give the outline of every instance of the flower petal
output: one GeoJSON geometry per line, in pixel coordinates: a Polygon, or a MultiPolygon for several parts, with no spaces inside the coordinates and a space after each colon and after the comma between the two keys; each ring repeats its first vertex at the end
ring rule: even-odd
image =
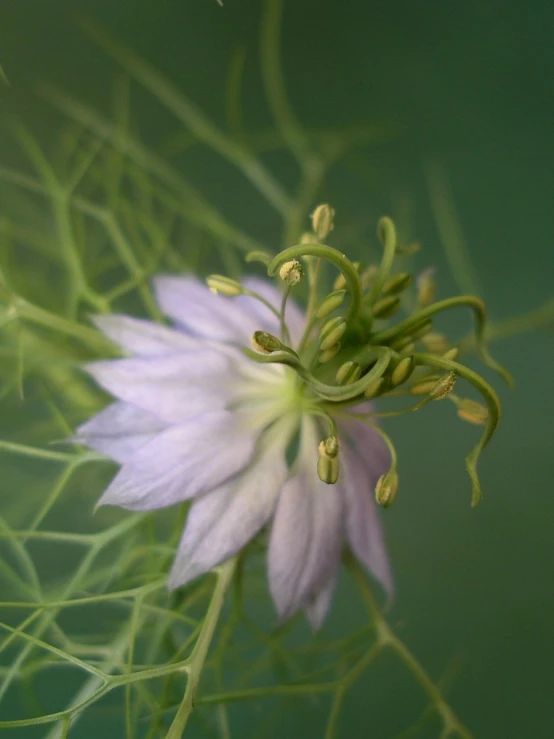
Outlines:
{"type": "Polygon", "coordinates": [[[274,448],[258,460],[238,478],[227,483],[222,487],[196,500],[191,507],[184,532],[170,576],[169,583],[170,588],[179,587],[216,566],[242,549],[267,522],[273,513],[279,492],[287,472],[283,448],[274,448]]]}
{"type": "Polygon", "coordinates": [[[156,299],[164,313],[192,335],[212,340],[231,343],[248,344],[254,331],[259,328],[259,321],[244,307],[240,306],[236,299],[213,294],[208,287],[193,277],[160,276],[153,281],[156,299]]]}
{"type": "Polygon", "coordinates": [[[300,608],[306,605],[310,597],[327,581],[337,565],[340,553],[342,521],[342,510],[339,486],[322,483],[316,475],[317,455],[317,439],[312,419],[305,419],[302,425],[301,451],[296,467],[296,475],[285,483],[278,503],[271,534],[268,557],[269,582],[271,593],[281,620],[287,620],[300,608]]]}
{"type": "Polygon", "coordinates": [[[93,317],[94,324],[112,341],[130,354],[140,356],[155,356],[199,349],[200,344],[198,340],[166,326],[149,321],[122,315],[114,314],[110,315],[98,315],[93,317]]]}
{"type": "Polygon", "coordinates": [[[322,625],[328,613],[336,585],[337,575],[336,570],[332,575],[309,602],[305,607],[306,616],[314,630],[318,630],[322,625]]]}
{"type": "Polygon", "coordinates": [[[164,429],[165,425],[154,416],[136,407],[126,403],[116,402],[106,408],[76,430],[76,436],[70,441],[85,445],[121,463],[128,461],[133,454],[142,446],[153,439],[155,434],[164,429]]]}
{"type": "Polygon", "coordinates": [[[393,591],[393,579],[382,530],[374,498],[374,489],[376,478],[370,474],[368,466],[360,456],[358,450],[343,441],[341,452],[341,485],[345,498],[345,518],[346,534],[353,552],[381,584],[389,596],[393,591]]]}
{"type": "Polygon", "coordinates": [[[148,358],[132,358],[94,362],[84,367],[103,388],[116,397],[149,412],[165,423],[179,423],[195,415],[222,407],[232,392],[225,380],[230,374],[230,360],[216,350],[207,349],[202,351],[148,358]]]}
{"type": "Polygon", "coordinates": [[[212,490],[238,473],[247,466],[253,455],[256,441],[252,434],[239,428],[235,414],[225,411],[217,411],[197,417],[184,424],[171,427],[157,434],[153,440],[142,446],[122,468],[103,495],[98,505],[111,504],[134,510],[150,510],[168,506],[212,490]]]}
{"type": "MultiPolygon", "coordinates": [[[[341,421],[339,432],[344,430],[352,440],[369,475],[371,485],[373,488],[379,477],[390,468],[390,454],[386,445],[379,433],[362,421],[354,419],[356,414],[352,414],[348,420],[341,421]]],[[[356,411],[369,413],[371,409],[371,404],[356,407],[356,411]]]]}
{"type": "MultiPolygon", "coordinates": [[[[236,299],[239,305],[251,314],[256,316],[259,320],[258,328],[269,332],[278,335],[280,327],[278,318],[260,301],[248,296],[241,296],[236,299]]],[[[278,310],[280,310],[282,294],[272,282],[254,277],[249,277],[240,281],[247,289],[260,295],[278,310]]],[[[287,301],[285,315],[287,325],[294,347],[298,344],[302,336],[305,323],[304,313],[290,296],[287,301]]]]}

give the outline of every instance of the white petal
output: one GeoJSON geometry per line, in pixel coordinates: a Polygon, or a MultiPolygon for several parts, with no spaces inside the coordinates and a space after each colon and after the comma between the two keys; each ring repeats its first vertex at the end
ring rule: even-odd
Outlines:
{"type": "Polygon", "coordinates": [[[94,362],[84,367],[101,386],[116,397],[149,412],[165,423],[178,423],[199,414],[222,407],[231,392],[227,380],[233,372],[229,359],[211,348],[202,351],[148,358],[134,358],[94,362]]]}
{"type": "Polygon", "coordinates": [[[248,345],[253,332],[260,328],[258,319],[247,310],[240,306],[236,299],[213,294],[208,287],[192,277],[161,276],[155,279],[154,286],[157,301],[164,313],[194,336],[203,337],[210,340],[248,345]]]}
{"type": "Polygon", "coordinates": [[[335,571],[333,574],[308,603],[305,608],[305,612],[308,619],[314,630],[318,630],[323,623],[329,610],[336,584],[337,574],[335,571]]]}
{"type": "Polygon", "coordinates": [[[162,508],[212,490],[244,469],[252,459],[256,441],[251,434],[237,427],[236,416],[228,411],[218,411],[195,418],[185,424],[171,427],[157,434],[152,441],[141,447],[122,468],[99,501],[99,505],[108,504],[121,506],[133,510],[148,510],[162,508]]]}
{"type": "Polygon", "coordinates": [[[196,350],[202,347],[200,341],[174,329],[149,321],[122,315],[113,314],[111,315],[98,315],[93,317],[94,324],[111,340],[130,354],[140,356],[156,356],[178,352],[196,350]]]}
{"type": "Polygon", "coordinates": [[[121,463],[125,462],[142,446],[153,439],[155,434],[164,429],[165,425],[154,416],[132,405],[121,402],[117,402],[110,405],[76,430],[76,434],[72,441],[89,447],[121,463]]]}
{"type": "Polygon", "coordinates": [[[295,465],[295,475],[285,483],[278,503],[271,534],[268,556],[269,581],[271,593],[281,620],[287,620],[300,608],[323,586],[337,566],[340,553],[342,530],[342,509],[339,485],[325,485],[316,475],[317,453],[317,439],[312,420],[303,421],[300,458],[295,465]]]}
{"type": "Polygon", "coordinates": [[[252,464],[239,478],[227,483],[222,487],[196,500],[191,507],[184,532],[170,576],[169,584],[171,588],[176,588],[203,574],[241,550],[264,526],[273,513],[279,492],[286,475],[286,467],[283,448],[277,447],[252,464]]]}
{"type": "Polygon", "coordinates": [[[341,451],[341,484],[345,498],[345,521],[347,538],[354,554],[368,569],[381,584],[389,595],[393,593],[393,582],[391,570],[374,496],[375,480],[370,476],[368,468],[360,457],[359,452],[345,443],[344,436],[341,451]]]}

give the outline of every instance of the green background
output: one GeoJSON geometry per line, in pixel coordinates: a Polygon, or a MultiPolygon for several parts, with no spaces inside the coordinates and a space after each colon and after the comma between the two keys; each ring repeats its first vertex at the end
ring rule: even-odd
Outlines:
{"type": "MultiPolygon", "coordinates": [[[[493,320],[528,312],[550,298],[553,274],[554,196],[554,5],[549,2],[383,2],[289,0],[285,14],[282,45],[287,84],[298,118],[309,127],[323,128],[378,123],[397,133],[394,138],[365,148],[335,169],[322,196],[332,198],[341,217],[368,216],[369,222],[391,209],[400,194],[410,198],[414,213],[412,232],[426,247],[419,264],[437,264],[443,297],[457,288],[448,271],[429,203],[424,174],[425,162],[437,159],[446,167],[471,254],[493,320]]],[[[553,486],[554,351],[551,331],[514,336],[494,345],[495,354],[517,377],[515,392],[500,387],[505,413],[503,427],[482,459],[483,504],[472,511],[463,458],[478,432],[438,404],[422,413],[386,423],[400,453],[402,486],[395,506],[383,516],[399,592],[391,615],[402,636],[433,676],[455,663],[457,670],[448,695],[460,716],[481,739],[546,739],[554,735],[552,712],[553,570],[552,524],[553,486]]],[[[77,29],[78,14],[87,12],[172,79],[221,126],[225,126],[224,85],[233,50],[246,48],[245,120],[252,131],[270,122],[260,83],[258,55],[260,3],[253,0],[229,0],[223,9],[213,0],[110,1],[106,0],[4,0],[0,5],[0,62],[12,86],[1,89],[0,160],[13,163],[21,159],[7,125],[13,118],[22,121],[45,141],[60,119],[37,93],[46,81],[106,109],[112,104],[118,67],[77,29]]],[[[186,160],[191,181],[247,231],[277,249],[277,220],[239,175],[199,151],[186,160]]],[[[403,691],[385,671],[369,672],[349,697],[342,724],[344,737],[389,737],[390,716],[411,716],[403,691]]],[[[145,139],[162,149],[176,125],[145,93],[133,92],[133,118],[145,139]]],[[[289,704],[290,715],[275,718],[276,736],[321,737],[321,717],[313,705],[299,700],[289,704]]],[[[351,603],[336,599],[327,629],[338,631],[351,603]]],[[[293,169],[285,156],[267,160],[287,183],[293,169]]],[[[246,713],[236,726],[236,736],[250,736],[246,713]]],[[[96,736],[83,727],[76,736],[96,736]]],[[[103,736],[120,736],[105,726],[103,736]]]]}

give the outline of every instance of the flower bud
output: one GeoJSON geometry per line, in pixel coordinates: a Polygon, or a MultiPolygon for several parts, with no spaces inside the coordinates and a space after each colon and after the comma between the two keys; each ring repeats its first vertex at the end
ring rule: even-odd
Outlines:
{"type": "Polygon", "coordinates": [[[312,227],[319,241],[325,241],[325,240],[334,227],[334,219],[335,211],[327,204],[322,204],[317,207],[312,215],[312,227]]]}
{"type": "Polygon", "coordinates": [[[411,284],[412,278],[411,274],[404,272],[392,276],[384,282],[382,289],[382,293],[386,295],[391,294],[397,294],[403,291],[411,284]]]}
{"type": "Polygon", "coordinates": [[[435,400],[442,400],[453,391],[457,380],[457,376],[455,372],[451,371],[440,377],[431,390],[429,394],[435,400]]]}
{"type": "Polygon", "coordinates": [[[432,353],[444,355],[449,349],[449,345],[447,339],[443,334],[434,332],[436,333],[428,333],[426,336],[422,337],[422,342],[427,350],[432,353]]]}
{"type": "Polygon", "coordinates": [[[293,259],[284,263],[279,270],[279,276],[287,285],[294,286],[301,280],[303,273],[303,268],[301,263],[297,260],[293,259]]]}
{"type": "Polygon", "coordinates": [[[338,385],[346,385],[351,384],[359,379],[361,375],[361,367],[357,362],[351,361],[347,361],[337,370],[336,377],[336,381],[338,385]]]}
{"type": "Polygon", "coordinates": [[[395,314],[400,307],[400,301],[398,297],[392,295],[380,299],[376,302],[372,309],[373,316],[376,318],[388,318],[395,314]]]}
{"type": "Polygon", "coordinates": [[[456,402],[458,407],[457,414],[461,419],[476,425],[486,425],[488,418],[488,410],[486,407],[479,403],[470,399],[460,399],[456,402]]]}
{"type": "Polygon", "coordinates": [[[234,297],[243,294],[243,289],[239,282],[228,277],[216,274],[213,274],[208,277],[206,281],[211,292],[215,294],[219,294],[230,297],[234,297]]]}
{"type": "Polygon", "coordinates": [[[327,295],[321,303],[316,312],[316,317],[320,319],[325,318],[335,310],[343,303],[347,293],[347,291],[343,289],[339,290],[336,290],[327,295]]]}
{"type": "Polygon", "coordinates": [[[399,478],[395,469],[391,469],[378,479],[375,489],[375,498],[377,503],[381,506],[385,508],[389,507],[394,501],[397,494],[399,483],[399,478]]]}
{"type": "Polygon", "coordinates": [[[322,364],[327,362],[334,358],[338,353],[341,346],[339,341],[335,345],[326,350],[318,352],[318,361],[322,364]]]}
{"type": "Polygon", "coordinates": [[[421,308],[426,307],[434,301],[436,294],[436,282],[434,278],[435,272],[436,271],[434,267],[429,267],[421,272],[417,279],[418,299],[418,304],[421,308]]]}
{"type": "Polygon", "coordinates": [[[369,398],[377,397],[386,387],[386,380],[383,376],[370,383],[364,392],[364,395],[369,398]]]}
{"type": "Polygon", "coordinates": [[[346,321],[341,317],[337,317],[327,321],[322,328],[319,336],[320,342],[320,351],[325,351],[337,344],[347,328],[346,321]]]}
{"type": "Polygon", "coordinates": [[[391,375],[391,384],[395,387],[404,383],[411,375],[415,367],[415,362],[413,356],[407,356],[400,360],[391,375]]]}
{"type": "Polygon", "coordinates": [[[286,348],[278,338],[268,332],[262,331],[255,331],[251,339],[251,346],[257,351],[264,354],[270,354],[277,351],[286,350],[286,348]]]}

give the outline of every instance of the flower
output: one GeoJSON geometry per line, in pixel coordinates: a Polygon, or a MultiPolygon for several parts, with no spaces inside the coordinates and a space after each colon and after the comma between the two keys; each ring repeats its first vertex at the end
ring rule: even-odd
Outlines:
{"type": "MultiPolygon", "coordinates": [[[[186,523],[169,578],[170,588],[180,587],[239,552],[264,527],[269,526],[268,573],[270,592],[282,622],[303,608],[314,627],[320,626],[329,608],[344,542],[390,594],[392,589],[391,572],[372,493],[377,480],[390,468],[389,454],[379,434],[364,422],[345,414],[335,420],[340,444],[340,475],[336,484],[327,484],[318,477],[318,448],[323,437],[320,426],[325,407],[318,408],[293,368],[282,364],[258,364],[243,351],[255,331],[279,334],[279,317],[267,307],[281,305],[281,293],[269,283],[251,278],[241,283],[249,294],[230,298],[215,294],[193,277],[162,276],[155,280],[155,295],[162,312],[175,324],[173,328],[120,314],[95,317],[96,325],[129,356],[91,363],[86,368],[97,382],[117,400],[78,429],[75,439],[117,461],[122,467],[98,502],[135,510],[153,510],[192,500],[186,523]]],[[[306,320],[297,305],[289,299],[285,314],[291,347],[299,347],[306,320]]],[[[324,447],[338,454],[338,443],[324,447]]]]}

